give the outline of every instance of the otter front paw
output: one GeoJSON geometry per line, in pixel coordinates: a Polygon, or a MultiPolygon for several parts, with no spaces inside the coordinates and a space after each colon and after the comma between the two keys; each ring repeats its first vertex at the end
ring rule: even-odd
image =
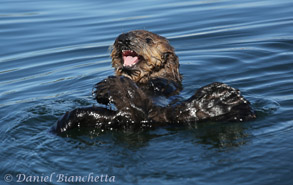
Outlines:
{"type": "Polygon", "coordinates": [[[131,98],[127,95],[129,95],[131,91],[135,91],[136,90],[133,90],[138,88],[135,83],[130,80],[129,78],[125,77],[109,76],[109,77],[96,84],[94,88],[93,93],[94,99],[96,99],[98,103],[104,104],[106,105],[112,103],[113,103],[118,106],[128,102],[127,99],[131,98]]]}
{"type": "Polygon", "coordinates": [[[118,110],[129,110],[133,109],[140,110],[145,110],[149,105],[151,101],[149,99],[141,89],[130,79],[126,77],[121,76],[121,77],[112,76],[96,84],[95,88],[96,88],[94,92],[95,98],[98,102],[99,103],[105,104],[112,103],[115,105],[118,110]]]}
{"type": "Polygon", "coordinates": [[[113,103],[110,98],[109,93],[110,90],[113,85],[114,87],[113,80],[109,80],[113,78],[114,79],[117,77],[113,76],[109,76],[108,78],[103,80],[95,85],[92,93],[97,102],[103,104],[108,105],[106,104],[113,103]]]}

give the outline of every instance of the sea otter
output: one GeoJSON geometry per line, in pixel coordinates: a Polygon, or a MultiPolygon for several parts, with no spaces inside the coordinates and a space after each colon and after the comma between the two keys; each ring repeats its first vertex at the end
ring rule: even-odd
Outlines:
{"type": "Polygon", "coordinates": [[[179,61],[174,49],[166,38],[145,30],[136,30],[119,35],[114,42],[111,55],[112,59],[112,65],[115,70],[115,76],[111,76],[96,84],[93,92],[94,98],[98,103],[107,105],[111,104],[115,105],[115,109],[100,107],[92,107],[80,108],[67,112],[58,120],[53,128],[53,131],[60,133],[76,128],[88,127],[96,129],[105,130],[136,129],[147,128],[165,125],[185,125],[207,120],[216,121],[244,121],[254,119],[256,116],[250,105],[250,102],[241,95],[240,91],[223,83],[217,82],[212,83],[197,90],[193,96],[186,100],[177,98],[182,88],[182,77],[179,71],[179,61]],[[156,101],[161,97],[170,100],[167,105],[162,105],[156,101]]]}

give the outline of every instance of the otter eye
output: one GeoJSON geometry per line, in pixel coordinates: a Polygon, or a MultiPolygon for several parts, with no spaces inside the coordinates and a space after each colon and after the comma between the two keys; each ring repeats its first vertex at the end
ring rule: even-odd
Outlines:
{"type": "Polygon", "coordinates": [[[151,38],[146,38],[146,40],[147,44],[151,44],[153,42],[151,38]]]}

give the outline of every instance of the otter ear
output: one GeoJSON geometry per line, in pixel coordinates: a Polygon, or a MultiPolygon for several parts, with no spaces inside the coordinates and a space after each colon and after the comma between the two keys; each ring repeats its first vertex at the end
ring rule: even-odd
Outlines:
{"type": "Polygon", "coordinates": [[[173,54],[175,53],[169,52],[165,52],[164,54],[163,52],[162,58],[165,63],[167,62],[171,63],[175,63],[178,64],[178,59],[177,55],[173,54]]]}
{"type": "Polygon", "coordinates": [[[162,58],[165,62],[168,57],[170,53],[171,52],[167,52],[163,53],[163,54],[161,58],[162,58]]]}
{"type": "Polygon", "coordinates": [[[166,73],[167,73],[172,76],[173,79],[181,84],[182,77],[179,72],[179,60],[177,56],[174,52],[164,52],[162,56],[162,60],[164,61],[166,73]]]}

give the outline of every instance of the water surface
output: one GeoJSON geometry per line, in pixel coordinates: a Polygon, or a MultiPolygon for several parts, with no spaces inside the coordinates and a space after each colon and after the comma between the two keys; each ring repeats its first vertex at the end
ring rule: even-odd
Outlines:
{"type": "MultiPolygon", "coordinates": [[[[1,0],[0,15],[0,129],[1,142],[0,147],[2,159],[0,163],[0,184],[26,184],[16,182],[18,173],[34,176],[47,176],[53,173],[71,176],[79,176],[107,174],[114,177],[117,184],[197,184],[206,185],[233,184],[262,185],[291,184],[293,172],[293,121],[292,117],[293,103],[293,2],[289,0],[234,1],[230,0],[192,1],[185,0],[141,1],[127,0],[123,1],[63,0],[40,1],[30,0],[1,0]],[[109,48],[118,35],[134,29],[146,29],[168,38],[175,49],[181,63],[180,70],[184,77],[182,97],[188,98],[200,87],[215,81],[220,81],[240,89],[246,98],[250,100],[258,115],[257,120],[243,123],[208,123],[197,125],[192,128],[159,128],[151,131],[133,132],[111,132],[100,135],[93,133],[78,134],[68,137],[60,137],[49,133],[49,129],[62,114],[77,107],[90,106],[96,103],[91,98],[91,91],[94,84],[112,74],[110,52],[109,48]],[[4,174],[11,174],[14,179],[10,182],[5,182],[4,174]]],[[[68,184],[54,180],[47,184],[68,184]]]]}

